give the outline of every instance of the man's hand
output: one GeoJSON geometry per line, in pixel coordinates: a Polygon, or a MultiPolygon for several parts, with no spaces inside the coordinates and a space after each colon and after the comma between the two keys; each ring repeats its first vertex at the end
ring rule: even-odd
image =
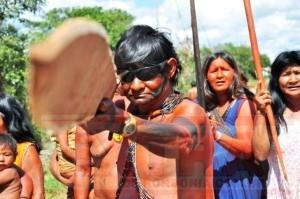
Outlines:
{"type": "Polygon", "coordinates": [[[89,134],[93,134],[101,132],[105,130],[109,130],[111,132],[120,132],[124,125],[124,121],[126,120],[126,115],[125,111],[117,107],[110,99],[104,98],[101,102],[98,108],[98,110],[94,118],[93,118],[85,124],[81,125],[89,134]]]}

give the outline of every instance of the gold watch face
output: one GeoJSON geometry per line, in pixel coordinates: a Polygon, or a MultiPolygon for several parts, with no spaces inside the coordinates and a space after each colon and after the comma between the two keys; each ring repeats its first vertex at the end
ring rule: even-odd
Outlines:
{"type": "Polygon", "coordinates": [[[136,129],[136,125],[131,123],[129,124],[124,127],[124,132],[125,130],[126,134],[130,135],[134,133],[135,133],[136,129]]]}

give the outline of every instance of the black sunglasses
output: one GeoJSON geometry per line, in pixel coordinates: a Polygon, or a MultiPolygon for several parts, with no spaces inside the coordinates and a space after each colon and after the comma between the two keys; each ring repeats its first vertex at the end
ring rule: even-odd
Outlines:
{"type": "Polygon", "coordinates": [[[152,79],[162,72],[166,64],[166,61],[162,62],[157,65],[153,66],[145,66],[145,67],[133,70],[126,70],[120,73],[119,75],[121,82],[125,83],[129,83],[133,81],[135,77],[143,81],[147,81],[152,79]]]}

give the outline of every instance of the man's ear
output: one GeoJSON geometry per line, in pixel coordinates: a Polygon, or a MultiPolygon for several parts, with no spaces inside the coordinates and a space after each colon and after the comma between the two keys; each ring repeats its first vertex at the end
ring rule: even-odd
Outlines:
{"type": "Polygon", "coordinates": [[[169,65],[168,73],[168,77],[170,78],[174,77],[175,73],[176,75],[177,65],[177,60],[175,58],[171,58],[167,61],[168,67],[169,65]]]}

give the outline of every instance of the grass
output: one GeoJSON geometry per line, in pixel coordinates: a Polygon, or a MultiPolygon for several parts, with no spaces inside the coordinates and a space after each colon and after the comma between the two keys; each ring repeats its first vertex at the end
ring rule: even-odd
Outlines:
{"type": "Polygon", "coordinates": [[[65,199],[66,197],[66,193],[67,189],[65,185],[56,180],[52,175],[49,170],[49,165],[50,155],[52,151],[53,146],[51,144],[47,143],[44,147],[45,150],[41,151],[41,156],[43,164],[44,172],[45,193],[46,199],[65,199]]]}

